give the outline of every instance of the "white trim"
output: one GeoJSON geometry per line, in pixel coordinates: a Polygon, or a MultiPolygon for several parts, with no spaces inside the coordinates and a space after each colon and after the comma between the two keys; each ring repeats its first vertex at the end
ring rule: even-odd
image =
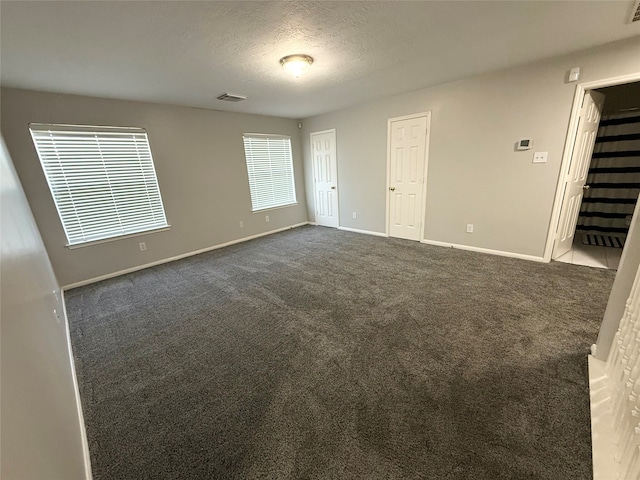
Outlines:
{"type": "Polygon", "coordinates": [[[615,438],[613,429],[614,421],[610,408],[611,394],[606,373],[606,363],[588,355],[588,369],[590,400],[593,476],[593,480],[605,480],[617,477],[620,464],[614,460],[617,449],[614,442],[615,438]]]}
{"type": "Polygon", "coordinates": [[[620,85],[636,81],[640,81],[640,72],[588,82],[576,85],[576,88],[563,153],[554,200],[554,204],[548,229],[548,233],[543,256],[545,263],[551,260],[562,204],[561,200],[565,186],[565,177],[564,173],[569,166],[577,132],[580,111],[585,92],[588,90],[616,85],[620,85]]]}
{"type": "Polygon", "coordinates": [[[66,302],[64,296],[64,290],[61,290],[60,295],[62,306],[62,313],[64,317],[65,330],[68,347],[68,352],[72,376],[74,392],[78,414],[82,447],[84,460],[85,476],[85,480],[92,480],[92,475],[91,464],[88,441],[82,406],[72,349],[69,324],[67,315],[66,302]]]}
{"type": "Polygon", "coordinates": [[[431,240],[427,239],[423,239],[419,242],[426,244],[437,246],[445,247],[449,248],[453,248],[454,244],[446,242],[431,240]]]}
{"type": "Polygon", "coordinates": [[[74,244],[67,244],[66,247],[71,250],[76,249],[87,247],[99,244],[112,242],[133,237],[140,236],[167,231],[171,229],[171,225],[168,224],[167,226],[152,229],[125,235],[121,235],[104,239],[93,241],[74,244]]]}
{"type": "Polygon", "coordinates": [[[390,203],[389,195],[390,181],[391,143],[391,125],[393,122],[425,117],[426,121],[425,150],[423,174],[423,197],[421,205],[420,219],[421,229],[418,241],[420,241],[424,238],[426,207],[428,168],[429,148],[431,125],[431,110],[398,117],[388,118],[387,123],[387,158],[386,187],[385,195],[386,199],[385,216],[385,236],[389,237],[389,225],[390,203]]]}
{"type": "Polygon", "coordinates": [[[329,133],[333,133],[335,155],[336,171],[336,199],[337,207],[336,212],[337,226],[340,226],[340,210],[339,201],[338,174],[337,151],[337,137],[336,128],[325,130],[322,131],[310,132],[310,149],[312,165],[313,188],[314,198],[314,224],[318,226],[317,219],[317,211],[315,189],[316,185],[315,170],[315,159],[313,151],[313,135],[320,135],[329,133]]]}
{"type": "Polygon", "coordinates": [[[69,124],[56,124],[32,122],[28,124],[29,128],[42,129],[51,129],[51,127],[65,131],[73,131],[78,130],[87,131],[104,130],[109,132],[122,133],[146,133],[146,128],[126,126],[123,127],[102,125],[91,125],[69,124]]]}
{"type": "Polygon", "coordinates": [[[253,133],[243,133],[243,137],[263,138],[282,139],[291,139],[291,135],[279,134],[273,134],[253,133]]]}
{"type": "Polygon", "coordinates": [[[317,135],[328,133],[335,132],[336,130],[335,128],[331,128],[333,129],[329,129],[320,131],[311,132],[310,135],[319,134],[317,135]]]}
{"type": "Polygon", "coordinates": [[[423,239],[419,242],[426,244],[457,249],[470,251],[494,255],[527,260],[532,261],[549,263],[543,257],[496,250],[459,244],[423,239]]]}
{"type": "Polygon", "coordinates": [[[385,235],[389,237],[389,223],[390,209],[389,180],[390,176],[391,146],[391,123],[392,119],[388,119],[387,124],[387,144],[386,167],[385,199],[386,204],[385,207],[385,235]]]}
{"type": "Polygon", "coordinates": [[[425,239],[425,222],[427,202],[427,185],[429,157],[429,151],[431,127],[431,110],[426,113],[426,126],[427,130],[425,140],[425,153],[423,177],[423,202],[420,223],[421,223],[420,240],[425,239]]]}
{"type": "Polygon", "coordinates": [[[346,227],[339,226],[337,229],[340,230],[369,235],[383,237],[389,237],[386,233],[357,229],[346,227]]]}
{"type": "Polygon", "coordinates": [[[282,205],[266,207],[260,209],[252,210],[251,214],[259,214],[267,211],[281,209],[290,207],[298,205],[298,201],[295,202],[282,205]]]}
{"type": "Polygon", "coordinates": [[[272,234],[310,224],[306,221],[300,223],[241,238],[201,249],[138,266],[133,267],[108,274],[86,280],[63,286],[61,290],[67,290],[78,287],[123,275],[162,264],[167,263],[210,251],[222,248],[272,234]]]}

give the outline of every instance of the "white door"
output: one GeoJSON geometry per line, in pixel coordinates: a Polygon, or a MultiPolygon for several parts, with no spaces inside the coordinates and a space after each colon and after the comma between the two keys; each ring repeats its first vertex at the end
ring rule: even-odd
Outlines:
{"type": "Polygon", "coordinates": [[[338,206],[337,179],[336,134],[335,130],[329,130],[327,131],[311,133],[311,142],[313,161],[315,204],[315,220],[318,225],[333,227],[339,227],[338,206]]]}
{"type": "Polygon", "coordinates": [[[388,193],[389,216],[388,221],[389,236],[419,241],[421,233],[421,224],[423,217],[423,204],[426,167],[425,162],[427,126],[427,114],[401,119],[390,119],[389,124],[388,193]]]}
{"type": "Polygon", "coordinates": [[[554,259],[568,252],[571,248],[573,241],[591,159],[605,97],[602,93],[587,90],[584,97],[579,119],[578,127],[568,169],[563,179],[565,186],[560,216],[556,233],[556,243],[553,255],[554,259]]]}

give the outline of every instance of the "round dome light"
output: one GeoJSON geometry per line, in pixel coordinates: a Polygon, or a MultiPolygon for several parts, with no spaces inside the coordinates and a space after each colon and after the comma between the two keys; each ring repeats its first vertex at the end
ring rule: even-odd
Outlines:
{"type": "Polygon", "coordinates": [[[284,57],[280,61],[281,65],[285,71],[293,75],[297,78],[309,69],[310,66],[313,62],[313,58],[310,56],[302,54],[297,54],[284,57]]]}

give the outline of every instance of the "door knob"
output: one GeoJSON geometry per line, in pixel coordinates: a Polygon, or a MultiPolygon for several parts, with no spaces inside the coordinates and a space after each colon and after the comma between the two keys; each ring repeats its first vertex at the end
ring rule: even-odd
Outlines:
{"type": "Polygon", "coordinates": [[[390,191],[395,191],[395,187],[390,187],[390,189],[389,187],[390,191]]]}
{"type": "Polygon", "coordinates": [[[330,188],[335,190],[336,188],[336,186],[330,186],[332,187],[330,188]]]}
{"type": "Polygon", "coordinates": [[[588,185],[584,185],[582,188],[585,190],[589,190],[590,188],[590,186],[588,185]]]}

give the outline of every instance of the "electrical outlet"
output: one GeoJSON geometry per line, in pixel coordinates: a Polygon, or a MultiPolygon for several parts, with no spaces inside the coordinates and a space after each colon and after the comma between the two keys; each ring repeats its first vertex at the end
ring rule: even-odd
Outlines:
{"type": "Polygon", "coordinates": [[[245,222],[241,221],[239,223],[240,228],[243,228],[244,227],[244,223],[245,222]]]}
{"type": "Polygon", "coordinates": [[[352,217],[353,219],[357,219],[357,212],[353,212],[352,217]]]}
{"type": "Polygon", "coordinates": [[[139,245],[140,251],[145,251],[147,249],[146,244],[145,242],[140,242],[139,245]]]}
{"type": "Polygon", "coordinates": [[[269,215],[266,215],[265,218],[265,222],[269,222],[270,220],[270,219],[269,215]]]}
{"type": "Polygon", "coordinates": [[[472,224],[467,224],[466,231],[468,233],[473,233],[474,229],[474,225],[472,224]]]}

